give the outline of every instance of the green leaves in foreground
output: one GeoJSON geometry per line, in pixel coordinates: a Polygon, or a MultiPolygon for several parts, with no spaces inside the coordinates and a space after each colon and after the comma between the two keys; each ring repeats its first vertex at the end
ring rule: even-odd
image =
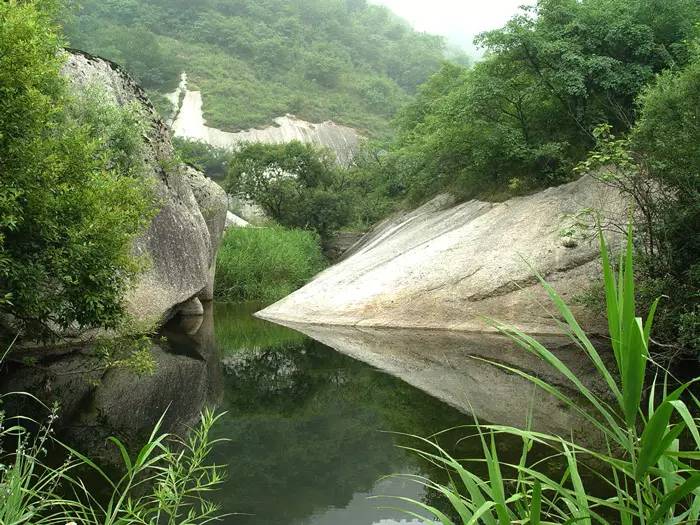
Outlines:
{"type": "MultiPolygon", "coordinates": [[[[496,327],[523,349],[535,355],[562,374],[568,381],[575,395],[520,370],[496,363],[492,364],[533,382],[548,395],[552,395],[600,432],[607,450],[588,449],[574,439],[503,426],[475,425],[484,442],[483,458],[469,460],[486,464],[488,476],[482,477],[432,442],[421,438],[425,450],[413,449],[422,457],[445,469],[463,482],[443,486],[431,481],[412,479],[444,495],[462,524],[500,525],[510,523],[537,524],[601,523],[642,524],[695,524],[700,518],[700,474],[696,462],[700,460],[699,401],[687,393],[690,383],[683,384],[668,394],[666,379],[662,390],[654,383],[644,404],[643,397],[656,302],[645,321],[636,314],[632,231],[630,227],[618,272],[612,266],[605,237],[600,233],[600,245],[608,320],[614,368],[608,366],[576,320],[572,312],[555,290],[539,276],[541,282],[557,309],[571,338],[593,364],[609,392],[597,394],[555,355],[536,340],[516,328],[496,323],[496,327]],[[521,437],[524,443],[522,460],[517,465],[500,462],[494,444],[501,433],[521,437]],[[551,449],[551,456],[535,463],[528,457],[533,443],[551,449]],[[554,476],[546,475],[541,466],[553,462],[562,465],[561,472],[554,476]],[[588,485],[592,478],[597,486],[606,487],[605,495],[592,494],[588,485]],[[690,406],[681,397],[689,397],[690,406]]],[[[443,523],[454,524],[444,511],[421,503],[420,507],[443,523]]]]}
{"type": "MultiPolygon", "coordinates": [[[[34,421],[24,416],[8,420],[0,410],[0,525],[50,525],[76,522],[85,525],[125,525],[129,524],[170,525],[202,525],[217,519],[218,508],[205,499],[224,480],[221,468],[208,462],[211,449],[219,440],[210,440],[209,433],[220,417],[207,410],[202,413],[199,424],[190,430],[188,438],[183,439],[161,432],[162,418],[155,427],[146,443],[133,456],[119,439],[109,438],[121,455],[123,476],[115,480],[86,455],[66,446],[71,458],[57,468],[43,463],[46,449],[52,441],[53,425],[57,417],[57,407],[53,407],[46,422],[34,421]],[[85,485],[81,477],[86,469],[91,470],[104,484],[108,497],[98,499],[85,485]],[[39,431],[32,435],[25,427],[39,426],[39,431]]],[[[22,396],[47,409],[40,401],[26,393],[0,394],[0,404],[8,396],[22,396]]]]}

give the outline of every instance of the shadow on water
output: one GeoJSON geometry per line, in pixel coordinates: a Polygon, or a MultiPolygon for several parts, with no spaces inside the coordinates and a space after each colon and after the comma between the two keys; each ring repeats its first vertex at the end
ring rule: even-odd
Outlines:
{"type": "MultiPolygon", "coordinates": [[[[379,507],[406,506],[398,502],[369,496],[402,496],[444,506],[415,483],[402,478],[382,478],[391,473],[415,474],[446,483],[446,473],[398,446],[419,444],[402,433],[424,436],[473,422],[472,412],[483,422],[523,425],[529,411],[543,430],[569,432],[577,424],[566,412],[518,377],[471,357],[493,358],[556,381],[521,352],[515,352],[500,340],[454,334],[300,326],[309,335],[253,318],[259,304],[211,306],[203,319],[189,318],[170,323],[152,349],[159,367],[152,377],[137,377],[127,370],[94,371],[95,359],[89,348],[65,355],[48,357],[30,365],[15,362],[0,379],[1,391],[28,390],[47,401],[58,400],[62,403],[60,437],[80,450],[88,451],[106,464],[118,462],[117,452],[106,444],[106,437],[116,434],[135,450],[167,408],[163,430],[182,434],[206,405],[225,413],[214,437],[228,439],[214,450],[214,462],[228,465],[228,479],[215,497],[224,512],[237,513],[223,520],[228,524],[255,525],[390,525],[410,518],[398,511],[379,507]]],[[[442,434],[436,440],[457,457],[476,461],[471,468],[483,472],[481,445],[478,439],[462,439],[471,431],[463,428],[442,434]]],[[[523,446],[519,440],[501,439],[498,452],[505,461],[516,462],[523,446]]]]}

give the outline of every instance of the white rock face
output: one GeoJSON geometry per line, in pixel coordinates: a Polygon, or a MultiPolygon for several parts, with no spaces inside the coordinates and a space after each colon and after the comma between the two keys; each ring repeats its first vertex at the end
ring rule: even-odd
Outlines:
{"type": "Polygon", "coordinates": [[[187,77],[185,73],[182,73],[180,82],[176,90],[172,93],[166,94],[165,97],[171,104],[173,108],[171,116],[166,122],[168,126],[172,126],[173,122],[172,118],[176,116],[179,109],[181,96],[183,96],[187,89],[187,77]]]}
{"type": "MultiPolygon", "coordinates": [[[[560,328],[550,313],[549,301],[525,260],[549,280],[564,297],[569,300],[595,282],[599,275],[598,250],[596,240],[565,243],[560,234],[565,215],[591,208],[603,210],[604,215],[619,215],[625,206],[618,194],[589,177],[529,196],[515,198],[502,203],[488,203],[475,200],[454,206],[451,197],[443,195],[414,211],[385,221],[353,248],[343,261],[321,273],[308,285],[259,313],[261,318],[282,322],[378,327],[396,327],[483,331],[493,331],[483,317],[511,323],[531,333],[558,333],[560,328]]],[[[601,324],[586,311],[573,306],[584,325],[597,329],[601,324]]]]}
{"type": "Polygon", "coordinates": [[[176,107],[176,117],[172,125],[174,137],[204,142],[212,146],[225,149],[231,149],[242,143],[253,142],[276,144],[286,143],[296,140],[332,150],[341,165],[348,165],[357,153],[360,143],[360,136],[354,129],[328,121],[318,124],[310,123],[288,114],[274,120],[275,125],[260,129],[252,129],[235,133],[222,131],[207,126],[203,114],[202,92],[187,90],[187,75],[183,73],[181,84],[177,91],[166,96],[176,107]],[[183,94],[181,107],[177,107],[183,94]]]}
{"type": "Polygon", "coordinates": [[[226,218],[225,229],[227,230],[230,228],[242,228],[249,227],[250,223],[238,216],[229,211],[226,218]]]}

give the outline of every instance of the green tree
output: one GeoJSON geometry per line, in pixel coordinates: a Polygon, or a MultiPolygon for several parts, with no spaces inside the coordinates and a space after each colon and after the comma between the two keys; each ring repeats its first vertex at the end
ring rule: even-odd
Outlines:
{"type": "Polygon", "coordinates": [[[574,166],[585,157],[595,142],[592,130],[605,121],[617,132],[628,132],[636,120],[636,99],[661,71],[685,65],[691,56],[689,43],[696,31],[695,24],[700,18],[700,4],[692,0],[540,0],[535,7],[527,8],[500,29],[480,35],[478,41],[486,50],[486,57],[468,72],[461,72],[454,66],[446,66],[421,89],[416,102],[399,116],[397,138],[390,147],[390,157],[385,164],[394,165],[391,177],[402,182],[405,193],[419,200],[446,189],[451,190],[466,198],[477,195],[498,197],[506,193],[525,191],[562,182],[570,178],[574,166]]]}
{"type": "Polygon", "coordinates": [[[173,144],[179,156],[182,161],[193,166],[206,174],[210,178],[219,180],[224,179],[228,171],[228,166],[231,161],[232,153],[227,150],[211,146],[203,142],[174,138],[173,144]]]}
{"type": "Polygon", "coordinates": [[[284,226],[314,230],[324,239],[351,220],[351,211],[345,191],[346,187],[344,179],[331,154],[316,149],[312,146],[294,141],[287,144],[272,145],[264,144],[248,144],[235,154],[230,164],[226,185],[229,192],[259,204],[270,217],[284,226]]]}
{"type": "Polygon", "coordinates": [[[639,276],[641,284],[641,294],[648,309],[655,297],[664,296],[657,315],[658,336],[663,342],[693,355],[700,356],[700,240],[694,233],[700,230],[700,156],[696,142],[700,127],[700,57],[696,57],[683,71],[669,71],[660,76],[655,84],[645,91],[640,100],[640,117],[631,134],[618,140],[611,133],[611,125],[603,126],[596,130],[598,145],[580,169],[595,172],[605,181],[630,196],[636,207],[638,240],[637,247],[640,254],[639,276]]]}
{"type": "Polygon", "coordinates": [[[11,1],[0,3],[0,172],[3,176],[0,191],[0,314],[12,330],[22,330],[29,337],[45,336],[51,328],[86,327],[116,327],[124,317],[122,299],[140,266],[131,254],[131,241],[143,228],[151,215],[153,205],[147,185],[140,176],[142,168],[143,125],[135,108],[122,109],[108,103],[96,91],[74,98],[60,72],[64,57],[61,39],[53,18],[60,6],[51,0],[11,1]]]}

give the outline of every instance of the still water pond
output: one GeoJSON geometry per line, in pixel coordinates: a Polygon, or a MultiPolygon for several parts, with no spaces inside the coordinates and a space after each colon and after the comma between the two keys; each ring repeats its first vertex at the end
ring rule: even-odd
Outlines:
{"type": "MultiPolygon", "coordinates": [[[[215,309],[215,343],[222,362],[223,384],[219,409],[227,412],[218,428],[217,435],[230,440],[216,449],[215,461],[229,465],[229,477],[217,498],[226,512],[246,514],[228,517],[227,523],[253,525],[273,524],[356,525],[414,523],[408,515],[388,507],[416,508],[384,496],[400,496],[438,504],[416,482],[403,478],[384,478],[388,474],[414,474],[444,482],[444,473],[398,445],[418,445],[415,441],[395,433],[409,433],[424,436],[471,422],[463,413],[397,378],[296,332],[251,317],[257,305],[217,305],[215,309]]],[[[461,429],[438,437],[441,445],[478,458],[480,444],[473,440],[454,443],[467,432],[461,429]]],[[[518,444],[513,443],[512,451],[517,454],[518,444]]]]}
{"type": "MultiPolygon", "coordinates": [[[[225,413],[213,436],[227,439],[214,449],[214,462],[228,466],[228,479],[214,497],[228,515],[226,525],[389,525],[419,523],[396,508],[420,511],[395,497],[425,502],[447,511],[447,505],[412,479],[386,475],[401,474],[447,483],[447,473],[403,447],[421,447],[419,441],[408,434],[434,438],[444,449],[469,462],[471,470],[483,474],[481,444],[470,429],[457,427],[479,421],[521,426],[528,421],[538,430],[569,434],[574,428],[580,440],[586,428],[552,398],[543,397],[528,381],[495,365],[494,361],[524,370],[556,384],[560,380],[537,361],[498,338],[465,334],[309,326],[296,327],[312,336],[253,318],[259,305],[214,305],[203,318],[190,318],[171,323],[152,347],[157,364],[155,374],[136,378],[130,370],[101,368],[94,348],[47,357],[38,367],[16,362],[0,378],[0,391],[28,391],[61,404],[59,439],[87,453],[106,467],[119,465],[121,456],[106,438],[116,435],[133,451],[139,449],[164,413],[163,431],[182,433],[207,405],[225,413]]],[[[547,346],[581,374],[588,374],[576,352],[552,340],[547,346]]],[[[499,456],[506,462],[516,462],[521,452],[521,440],[498,439],[499,456]]],[[[17,413],[32,414],[36,406],[18,406],[17,413]]]]}

